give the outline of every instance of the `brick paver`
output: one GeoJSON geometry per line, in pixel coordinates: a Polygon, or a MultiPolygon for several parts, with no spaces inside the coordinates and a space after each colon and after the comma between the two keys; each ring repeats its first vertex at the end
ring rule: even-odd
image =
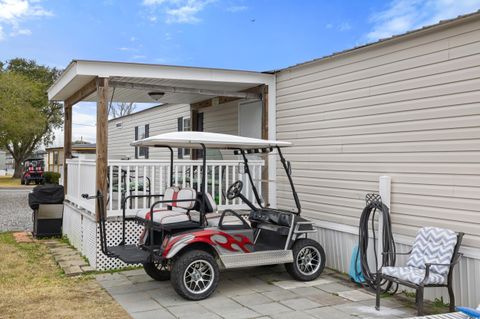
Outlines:
{"type": "Polygon", "coordinates": [[[275,267],[262,267],[245,270],[226,271],[221,273],[221,278],[216,292],[208,299],[196,302],[188,301],[178,296],[173,289],[169,281],[161,282],[152,281],[141,269],[111,274],[103,274],[96,277],[102,286],[111,294],[114,299],[128,311],[133,318],[230,318],[235,319],[258,318],[331,318],[339,319],[348,318],[405,318],[415,316],[415,309],[391,297],[382,299],[382,310],[378,313],[374,308],[374,295],[354,285],[338,274],[327,269],[317,281],[308,283],[300,283],[289,278],[281,266],[275,267]]]}

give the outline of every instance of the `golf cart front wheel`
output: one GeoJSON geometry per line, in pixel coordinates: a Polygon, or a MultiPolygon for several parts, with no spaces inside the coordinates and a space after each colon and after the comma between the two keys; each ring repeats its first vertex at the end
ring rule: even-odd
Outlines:
{"type": "Polygon", "coordinates": [[[192,250],[180,255],[175,261],[172,268],[171,277],[171,282],[175,290],[179,295],[188,300],[200,300],[208,298],[215,290],[218,284],[219,276],[219,269],[216,261],[210,253],[200,250],[192,250]]]}
{"type": "Polygon", "coordinates": [[[168,271],[164,264],[156,262],[149,262],[143,264],[143,267],[146,273],[153,279],[157,281],[165,281],[170,279],[170,271],[168,271]]]}
{"type": "Polygon", "coordinates": [[[323,248],[317,241],[302,238],[296,241],[293,246],[293,255],[294,259],[293,263],[285,264],[287,272],[295,279],[301,281],[310,281],[315,279],[323,272],[325,265],[325,253],[323,248]]]}

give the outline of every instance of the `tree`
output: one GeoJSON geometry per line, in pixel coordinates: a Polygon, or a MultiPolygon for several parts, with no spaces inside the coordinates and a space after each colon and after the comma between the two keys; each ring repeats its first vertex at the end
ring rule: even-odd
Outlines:
{"type": "Polygon", "coordinates": [[[39,65],[35,61],[16,58],[0,65],[0,146],[6,149],[12,156],[15,162],[15,168],[14,177],[20,177],[22,162],[37,148],[42,144],[48,145],[54,140],[54,128],[62,127],[63,119],[63,109],[61,104],[48,101],[47,90],[61,72],[55,68],[39,65]]]}
{"type": "Polygon", "coordinates": [[[112,118],[116,118],[124,116],[130,114],[134,112],[137,106],[133,103],[120,102],[122,103],[117,103],[114,105],[110,104],[109,111],[109,113],[112,118]]]}

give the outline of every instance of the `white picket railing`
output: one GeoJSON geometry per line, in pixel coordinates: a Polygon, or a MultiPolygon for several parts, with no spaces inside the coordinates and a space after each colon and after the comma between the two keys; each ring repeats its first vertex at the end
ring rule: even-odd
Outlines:
{"type": "MultiPolygon", "coordinates": [[[[166,160],[108,160],[108,181],[109,188],[107,209],[110,216],[121,214],[122,191],[126,191],[126,196],[131,195],[163,194],[166,187],[170,186],[170,161],[166,160]]],[[[237,199],[231,201],[222,195],[234,181],[239,180],[244,182],[243,194],[254,203],[255,198],[243,166],[243,161],[235,160],[207,160],[206,190],[216,201],[220,209],[231,208],[241,208],[246,207],[237,199]]],[[[84,159],[72,159],[67,161],[68,167],[68,176],[67,199],[76,205],[92,212],[94,211],[94,201],[86,200],[81,197],[82,193],[95,194],[95,161],[84,159]]],[[[174,162],[173,179],[173,185],[180,187],[191,187],[200,190],[203,164],[201,160],[178,160],[174,162]]],[[[261,183],[263,160],[250,160],[249,165],[253,179],[260,196],[262,191],[261,183]]],[[[133,210],[149,207],[152,202],[147,198],[135,198],[128,201],[127,208],[133,210]]]]}
{"type": "Polygon", "coordinates": [[[78,206],[91,212],[95,212],[95,201],[84,199],[81,195],[86,193],[91,195],[95,195],[96,177],[96,164],[95,160],[69,159],[67,162],[68,173],[66,199],[78,206]]]}

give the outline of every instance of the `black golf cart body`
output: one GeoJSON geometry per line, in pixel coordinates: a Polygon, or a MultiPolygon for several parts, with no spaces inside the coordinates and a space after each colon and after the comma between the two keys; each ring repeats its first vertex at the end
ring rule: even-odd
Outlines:
{"type": "Polygon", "coordinates": [[[34,182],[36,184],[43,184],[44,180],[44,167],[45,163],[43,158],[29,158],[24,161],[22,167],[21,184],[30,184],[30,182],[34,182]]]}
{"type": "MultiPolygon", "coordinates": [[[[316,231],[313,223],[300,216],[301,206],[292,180],[290,163],[284,159],[281,148],[290,146],[289,142],[262,140],[222,134],[199,132],[174,132],[155,136],[134,142],[130,145],[137,147],[163,147],[170,151],[170,169],[173,170],[174,148],[202,149],[205,155],[208,149],[230,150],[243,159],[245,172],[257,203],[252,203],[242,193],[243,184],[240,180],[232,184],[225,195],[229,199],[240,198],[250,209],[246,211],[234,211],[229,209],[219,212],[211,195],[205,192],[207,160],[204,155],[201,170],[202,180],[200,191],[187,187],[181,189],[174,185],[173,178],[164,194],[130,195],[125,194],[122,198],[123,218],[123,239],[117,246],[107,247],[107,237],[105,225],[105,205],[102,194],[98,193],[96,197],[101,208],[100,231],[102,251],[109,257],[118,258],[128,264],[143,264],[146,272],[155,280],[166,280],[170,278],[177,293],[190,300],[198,300],[208,297],[214,290],[218,281],[219,269],[226,269],[264,265],[285,264],[288,272],[297,280],[312,280],[318,277],[323,270],[325,263],[325,253],[319,243],[307,238],[307,234],[316,231]],[[296,205],[295,210],[282,210],[265,206],[259,195],[248,165],[248,154],[277,152],[291,187],[292,195],[296,205]],[[137,245],[125,245],[125,222],[130,218],[145,227],[137,245]],[[135,217],[126,217],[125,207],[131,198],[148,196],[152,204],[149,210],[140,210],[135,217]]],[[[175,176],[171,170],[170,177],[175,176]]]]}

